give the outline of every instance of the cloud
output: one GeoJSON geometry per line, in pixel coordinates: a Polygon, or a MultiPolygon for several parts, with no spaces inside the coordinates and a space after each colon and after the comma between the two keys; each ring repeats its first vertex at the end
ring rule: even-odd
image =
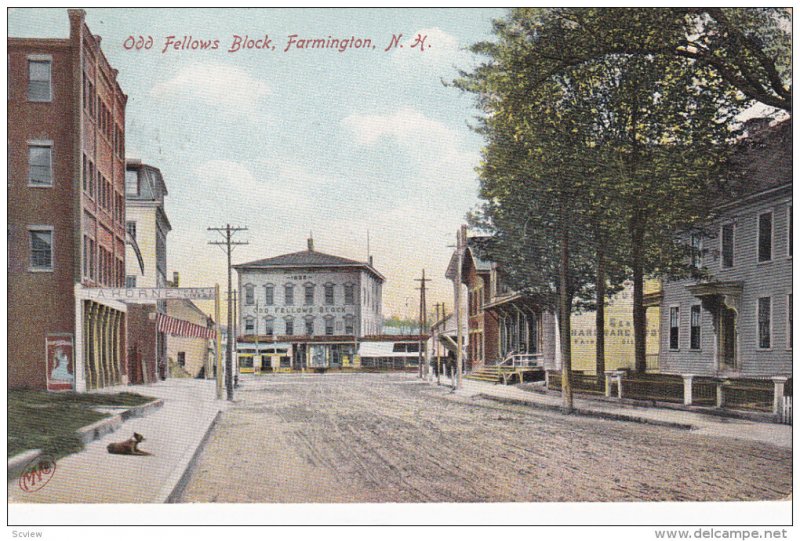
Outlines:
{"type": "Polygon", "coordinates": [[[189,98],[242,116],[250,116],[255,113],[259,113],[258,107],[262,100],[272,92],[267,83],[251,76],[245,71],[237,67],[218,63],[193,63],[180,69],[172,78],[156,84],[149,93],[152,97],[162,99],[173,97],[189,98]]]}
{"type": "Polygon", "coordinates": [[[403,107],[392,113],[382,114],[353,114],[343,119],[342,124],[356,143],[366,146],[376,146],[382,141],[389,141],[395,143],[402,154],[412,161],[420,179],[427,179],[445,183],[468,184],[475,178],[474,169],[478,162],[479,157],[476,152],[464,150],[464,137],[462,133],[426,116],[412,107],[403,107]]]}

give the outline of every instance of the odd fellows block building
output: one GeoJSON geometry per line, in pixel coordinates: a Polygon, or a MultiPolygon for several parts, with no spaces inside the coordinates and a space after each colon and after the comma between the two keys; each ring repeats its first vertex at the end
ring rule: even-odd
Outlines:
{"type": "Polygon", "coordinates": [[[96,388],[125,382],[125,306],[120,303],[82,300],[80,292],[83,287],[124,285],[125,263],[124,143],[126,98],[117,81],[117,71],[112,68],[100,48],[101,38],[92,34],[84,22],[85,11],[69,10],[69,39],[8,38],[8,314],[9,386],[56,390],[96,388]]]}
{"type": "MultiPolygon", "coordinates": [[[[315,251],[312,239],[308,239],[308,250],[235,265],[239,280],[239,341],[270,347],[259,347],[263,363],[268,357],[273,369],[297,369],[352,366],[362,336],[380,334],[382,327],[382,288],[385,278],[368,262],[360,262],[315,251]]],[[[252,368],[253,356],[242,358],[244,368],[252,368]]]]}

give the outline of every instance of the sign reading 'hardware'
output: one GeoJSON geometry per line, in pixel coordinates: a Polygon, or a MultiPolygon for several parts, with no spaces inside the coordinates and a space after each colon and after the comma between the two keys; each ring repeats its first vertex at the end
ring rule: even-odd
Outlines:
{"type": "Polygon", "coordinates": [[[82,297],[89,300],[114,300],[129,303],[147,303],[162,300],[176,300],[180,299],[201,300],[215,300],[215,288],[84,288],[82,297]]]}

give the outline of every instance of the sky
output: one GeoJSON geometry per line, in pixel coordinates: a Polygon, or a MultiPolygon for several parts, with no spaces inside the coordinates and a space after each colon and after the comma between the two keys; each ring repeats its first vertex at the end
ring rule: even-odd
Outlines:
{"type": "MultiPolygon", "coordinates": [[[[206,242],[220,239],[205,228],[232,225],[249,227],[234,238],[250,243],[233,251],[234,264],[306,249],[306,238],[312,233],[316,250],[361,261],[367,260],[367,237],[376,268],[385,276],[384,315],[415,316],[418,305],[417,279],[424,268],[429,281],[428,306],[441,301],[452,307],[453,290],[444,273],[465,214],[478,203],[476,168],[480,160],[481,138],[469,129],[477,113],[472,96],[443,85],[479,61],[465,49],[472,43],[491,38],[491,19],[503,16],[504,10],[450,9],[87,9],[87,26],[102,38],[101,46],[127,95],[126,155],[161,168],[169,191],[165,207],[173,228],[168,237],[168,271],[181,273],[181,286],[226,285],[224,252],[206,242]],[[286,47],[292,34],[305,38],[370,39],[374,48],[340,50],[286,47]],[[169,35],[173,41],[219,40],[217,49],[164,50],[169,35]],[[270,48],[229,51],[236,35],[262,41],[268,36],[270,48]],[[150,49],[129,47],[140,36],[153,37],[150,49]],[[385,51],[397,34],[400,45],[385,51]],[[412,48],[418,35],[426,39],[412,48]]],[[[69,32],[66,9],[11,9],[8,16],[10,37],[67,37],[69,32]]]]}

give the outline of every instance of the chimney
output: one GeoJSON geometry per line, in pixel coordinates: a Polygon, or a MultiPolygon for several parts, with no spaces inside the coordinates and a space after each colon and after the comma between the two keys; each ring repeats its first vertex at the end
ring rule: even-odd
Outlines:
{"type": "Polygon", "coordinates": [[[179,287],[179,272],[175,271],[173,273],[173,287],[179,287]]]}
{"type": "Polygon", "coordinates": [[[308,251],[314,251],[314,245],[313,238],[311,237],[309,237],[307,241],[308,249],[308,251]]]}
{"type": "Polygon", "coordinates": [[[373,257],[371,254],[369,257],[369,265],[372,266],[373,266],[373,257]]]}

